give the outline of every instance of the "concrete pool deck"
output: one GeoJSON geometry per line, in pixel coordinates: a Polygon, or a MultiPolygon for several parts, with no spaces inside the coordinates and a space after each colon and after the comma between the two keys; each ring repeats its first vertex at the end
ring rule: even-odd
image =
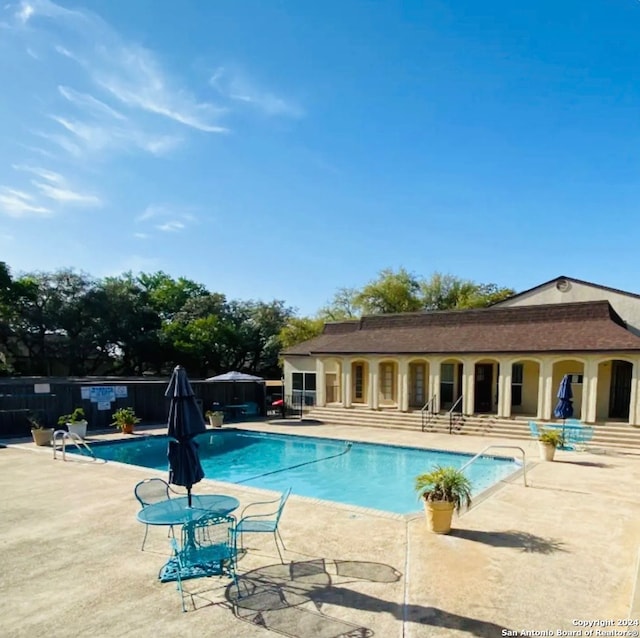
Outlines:
{"type": "MultiPolygon", "coordinates": [[[[498,443],[523,447],[527,453],[529,486],[524,488],[522,476],[507,480],[455,521],[450,536],[429,534],[422,515],[406,517],[292,496],[280,521],[287,565],[281,565],[271,534],[246,536],[248,550],[238,563],[241,591],[254,593],[238,599],[224,578],[187,581],[184,589],[194,594],[195,612],[187,596],[188,613],[181,613],[179,596],[172,583],[160,583],[156,576],[169,551],[165,528],[150,528],[146,551],[139,551],[144,529],[135,519],[134,485],[144,476],[167,474],[111,462],[94,462],[76,457],[53,461],[51,449],[12,443],[0,450],[0,547],[3,553],[0,574],[1,635],[14,637],[55,636],[289,636],[293,638],[473,636],[501,636],[510,631],[576,631],[585,628],[573,623],[640,618],[640,604],[634,603],[640,533],[640,452],[632,450],[559,451],[553,463],[538,463],[536,443],[332,425],[242,424],[248,429],[474,452],[498,443]]],[[[243,505],[274,493],[206,480],[194,487],[196,493],[225,493],[238,497],[243,505]]],[[[511,455],[512,451],[495,449],[489,453],[511,455]]],[[[113,433],[97,438],[118,438],[113,433]]]]}

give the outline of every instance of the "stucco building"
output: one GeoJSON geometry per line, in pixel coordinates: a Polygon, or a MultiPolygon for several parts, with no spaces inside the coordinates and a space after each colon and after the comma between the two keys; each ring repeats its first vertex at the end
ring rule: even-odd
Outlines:
{"type": "Polygon", "coordinates": [[[413,411],[427,406],[436,413],[458,408],[463,414],[491,414],[503,418],[518,416],[552,420],[558,386],[565,373],[573,375],[574,415],[586,423],[618,421],[640,426],[640,295],[566,277],[558,277],[485,309],[368,316],[355,320],[325,324],[322,335],[283,351],[286,394],[302,394],[319,406],[365,407],[374,410],[413,411]]]}

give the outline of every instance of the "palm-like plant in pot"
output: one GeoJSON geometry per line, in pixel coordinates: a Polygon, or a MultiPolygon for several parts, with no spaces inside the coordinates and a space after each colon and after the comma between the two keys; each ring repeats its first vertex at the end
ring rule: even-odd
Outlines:
{"type": "Polygon", "coordinates": [[[443,534],[449,533],[454,509],[459,512],[462,506],[470,507],[472,499],[471,494],[472,487],[471,482],[463,471],[451,466],[437,466],[432,470],[415,478],[415,489],[424,502],[427,522],[432,532],[443,534]]]}
{"type": "Polygon", "coordinates": [[[142,420],[137,417],[133,408],[131,407],[125,407],[117,410],[112,414],[113,421],[110,425],[117,427],[124,433],[130,434],[133,433],[134,426],[142,420]]]}
{"type": "Polygon", "coordinates": [[[46,446],[51,445],[54,429],[45,427],[43,416],[37,412],[32,412],[27,415],[27,419],[31,427],[31,431],[34,442],[37,446],[46,446]]]}
{"type": "Polygon", "coordinates": [[[564,445],[564,438],[561,431],[549,429],[542,429],[538,437],[540,457],[542,460],[549,461],[553,461],[556,449],[564,445]]]}
{"type": "Polygon", "coordinates": [[[60,416],[58,420],[58,425],[62,426],[66,425],[69,432],[74,433],[83,438],[86,436],[87,426],[84,409],[81,407],[76,407],[72,413],[60,416]]]}

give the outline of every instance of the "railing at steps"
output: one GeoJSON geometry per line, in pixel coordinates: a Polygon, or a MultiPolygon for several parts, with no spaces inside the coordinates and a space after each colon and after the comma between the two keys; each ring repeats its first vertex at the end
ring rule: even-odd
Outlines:
{"type": "Polygon", "coordinates": [[[460,395],[448,412],[449,420],[449,434],[452,434],[453,430],[454,423],[456,423],[462,419],[462,414],[461,410],[457,411],[459,405],[460,407],[463,399],[463,395],[460,395]]]}
{"type": "Polygon", "coordinates": [[[53,435],[53,458],[56,459],[57,445],[58,440],[61,444],[62,456],[62,460],[66,462],[66,444],[67,440],[72,443],[82,452],[86,450],[91,457],[95,459],[95,455],[87,443],[77,434],[68,432],[64,430],[56,430],[53,435]]]}
{"type": "Polygon", "coordinates": [[[433,409],[435,404],[436,396],[435,393],[425,404],[421,409],[421,429],[424,433],[426,427],[434,416],[435,414],[433,409]]]}
{"type": "Polygon", "coordinates": [[[490,444],[484,448],[467,462],[460,467],[460,471],[464,470],[477,460],[479,458],[488,450],[492,448],[517,449],[522,453],[522,462],[523,474],[524,486],[528,487],[526,475],[526,454],[523,448],[519,446],[508,445],[494,444],[490,444]]]}

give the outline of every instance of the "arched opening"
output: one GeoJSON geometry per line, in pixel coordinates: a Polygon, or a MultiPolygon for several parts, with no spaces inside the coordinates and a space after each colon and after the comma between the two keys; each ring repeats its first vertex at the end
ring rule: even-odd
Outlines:
{"type": "Polygon", "coordinates": [[[488,413],[497,412],[498,390],[497,384],[498,376],[498,362],[490,359],[475,362],[474,375],[474,413],[488,413]]]}
{"type": "Polygon", "coordinates": [[[369,367],[367,361],[356,361],[351,364],[352,394],[352,402],[355,404],[367,404],[368,388],[368,375],[369,367]]]}
{"type": "Polygon", "coordinates": [[[378,367],[378,404],[382,407],[390,407],[397,406],[398,388],[398,367],[396,361],[381,361],[378,367]]]}
{"type": "Polygon", "coordinates": [[[340,360],[330,359],[325,362],[325,400],[327,404],[340,403],[342,400],[342,366],[340,360]]]}
{"type": "Polygon", "coordinates": [[[633,364],[625,360],[614,359],[600,363],[598,367],[598,383],[596,413],[596,419],[601,421],[609,419],[627,421],[629,417],[630,409],[633,364]]]}
{"type": "Polygon", "coordinates": [[[527,360],[522,360],[512,364],[511,377],[511,413],[514,415],[521,415],[536,416],[538,407],[540,366],[538,362],[527,360]]]}
{"type": "Polygon", "coordinates": [[[425,361],[413,361],[409,363],[408,399],[409,401],[409,408],[422,408],[429,399],[427,395],[428,390],[429,368],[429,364],[425,361]]]}
{"type": "Polygon", "coordinates": [[[555,363],[553,367],[552,386],[554,400],[552,406],[552,414],[558,401],[556,396],[562,379],[567,374],[572,375],[572,393],[573,417],[577,419],[582,419],[582,403],[583,389],[582,382],[584,367],[583,363],[576,360],[563,360],[555,363]]]}
{"type": "MultiPolygon", "coordinates": [[[[463,365],[461,361],[454,359],[447,359],[440,364],[440,386],[439,390],[440,396],[440,410],[450,410],[462,395],[462,387],[463,365]]],[[[462,401],[456,405],[461,413],[462,410],[462,401]]]]}

